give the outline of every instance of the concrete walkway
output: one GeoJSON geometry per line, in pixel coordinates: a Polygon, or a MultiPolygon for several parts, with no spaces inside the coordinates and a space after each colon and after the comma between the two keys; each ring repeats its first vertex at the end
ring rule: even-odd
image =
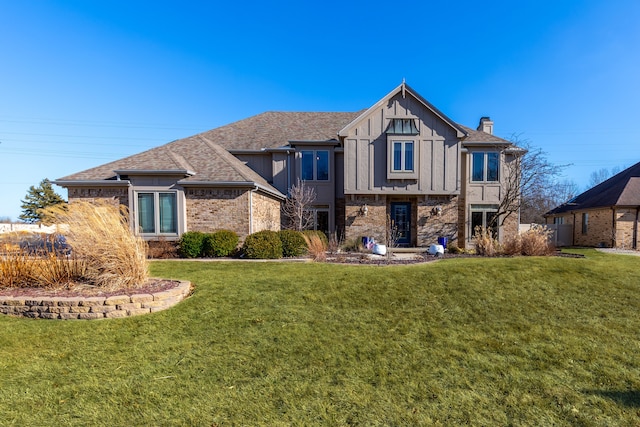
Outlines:
{"type": "Polygon", "coordinates": [[[596,248],[598,251],[606,253],[616,254],[629,255],[640,256],[640,251],[633,250],[629,250],[613,248],[596,248]]]}

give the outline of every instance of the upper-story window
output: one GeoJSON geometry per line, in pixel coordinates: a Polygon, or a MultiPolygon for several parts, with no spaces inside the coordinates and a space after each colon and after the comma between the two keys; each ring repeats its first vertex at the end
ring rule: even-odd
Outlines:
{"type": "Polygon", "coordinates": [[[390,121],[386,131],[387,135],[387,144],[388,148],[387,155],[387,161],[388,165],[387,174],[387,179],[418,179],[417,169],[418,155],[417,151],[418,145],[418,139],[409,137],[409,135],[414,136],[419,134],[415,119],[411,118],[392,118],[390,121]]]}
{"type": "Polygon", "coordinates": [[[414,141],[393,141],[393,147],[392,172],[414,172],[414,141]]]}
{"type": "Polygon", "coordinates": [[[474,152],[472,155],[472,181],[476,181],[480,182],[484,181],[489,182],[494,182],[499,180],[499,152],[474,152]]]}
{"type": "Polygon", "coordinates": [[[319,150],[315,151],[311,150],[303,150],[301,153],[301,180],[313,180],[324,181],[329,180],[329,151],[325,150],[319,150]]]}

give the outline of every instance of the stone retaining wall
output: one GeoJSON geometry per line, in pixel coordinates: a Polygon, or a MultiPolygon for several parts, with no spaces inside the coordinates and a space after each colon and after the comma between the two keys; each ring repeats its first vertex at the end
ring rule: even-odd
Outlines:
{"type": "Polygon", "coordinates": [[[177,287],[164,291],[146,294],[121,295],[106,297],[56,297],[0,296],[0,313],[10,315],[32,318],[61,319],[65,320],[74,319],[82,319],[86,320],[112,318],[120,318],[150,313],[163,310],[171,307],[184,299],[191,292],[191,283],[187,281],[181,281],[177,287]]]}

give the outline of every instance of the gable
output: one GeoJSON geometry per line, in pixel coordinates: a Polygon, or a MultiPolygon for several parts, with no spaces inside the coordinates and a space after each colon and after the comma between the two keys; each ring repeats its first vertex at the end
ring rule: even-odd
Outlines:
{"type": "MultiPolygon", "coordinates": [[[[389,125],[389,121],[394,118],[414,118],[419,120],[426,126],[441,136],[453,134],[455,138],[462,138],[467,135],[464,130],[416,92],[403,82],[400,86],[396,88],[340,130],[339,135],[343,137],[361,134],[365,131],[369,134],[384,133],[389,125]]],[[[418,124],[418,130],[422,132],[418,124]]]]}

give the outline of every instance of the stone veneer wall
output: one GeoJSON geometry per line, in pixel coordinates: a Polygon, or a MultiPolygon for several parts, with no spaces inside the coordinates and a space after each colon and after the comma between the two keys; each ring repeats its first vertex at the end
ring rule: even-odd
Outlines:
{"type": "Polygon", "coordinates": [[[191,188],[185,190],[187,221],[187,230],[192,231],[210,232],[220,229],[226,229],[236,232],[242,241],[249,233],[249,191],[245,189],[211,188],[191,188]]]}
{"type": "Polygon", "coordinates": [[[386,234],[386,218],[387,214],[386,197],[380,195],[376,200],[376,196],[357,196],[353,197],[347,196],[345,206],[345,240],[357,239],[363,236],[374,237],[376,241],[384,242],[386,234]],[[361,207],[366,204],[368,210],[366,216],[361,213],[361,207]]]}
{"type": "Polygon", "coordinates": [[[121,318],[155,312],[170,308],[188,296],[191,290],[191,283],[187,281],[181,281],[177,287],[164,291],[146,294],[121,295],[106,297],[26,297],[0,296],[0,313],[9,315],[33,318],[70,320],[75,319],[89,320],[111,318],[121,318]]]}
{"type": "Polygon", "coordinates": [[[425,201],[424,197],[418,199],[417,212],[418,223],[417,232],[417,240],[418,246],[427,247],[433,244],[438,244],[438,237],[447,237],[449,245],[453,243],[457,245],[458,235],[458,197],[440,196],[429,196],[425,201]],[[434,209],[438,206],[442,208],[441,214],[438,216],[434,209]]]}

